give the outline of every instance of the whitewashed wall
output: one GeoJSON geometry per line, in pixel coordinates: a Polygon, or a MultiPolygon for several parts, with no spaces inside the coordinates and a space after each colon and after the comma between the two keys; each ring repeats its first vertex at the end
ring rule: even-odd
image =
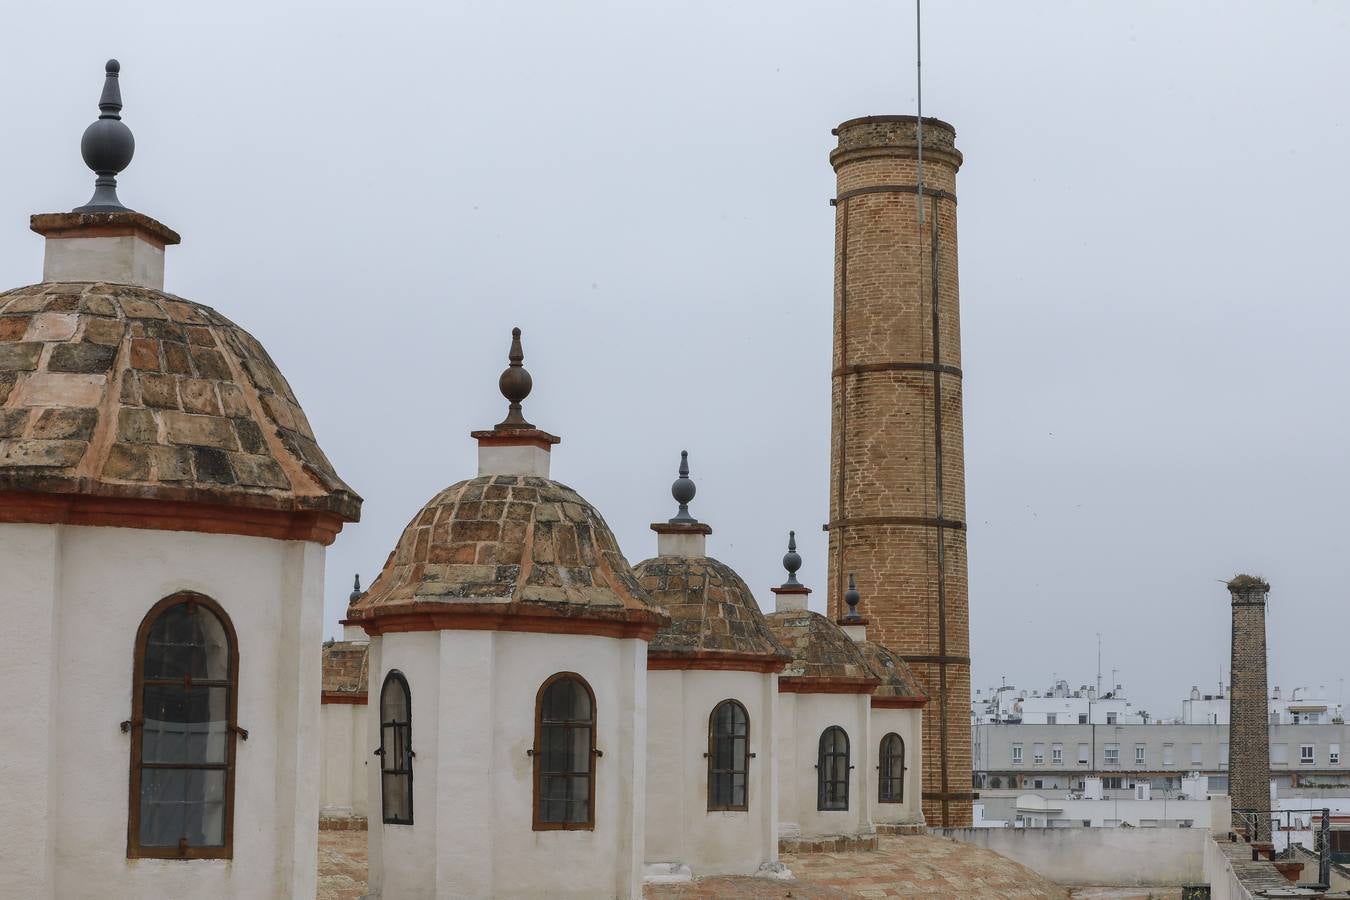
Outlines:
{"type": "Polygon", "coordinates": [[[0,845],[6,849],[0,869],[0,896],[32,898],[312,898],[316,890],[319,677],[324,548],[317,544],[235,536],[113,528],[0,524],[0,631],[8,638],[0,672],[6,690],[0,697],[0,845]],[[215,598],[231,618],[239,641],[240,670],[238,720],[250,738],[237,743],[233,860],[126,859],[130,739],[118,726],[131,716],[134,642],[145,613],[160,599],[183,589],[215,598]]]}
{"type": "Polygon", "coordinates": [[[870,795],[875,789],[875,755],[870,726],[870,696],[866,694],[780,693],[778,710],[779,836],[811,838],[838,835],[858,835],[872,832],[870,795]],[[833,724],[842,727],[849,736],[851,761],[848,810],[838,811],[817,810],[817,758],[820,735],[833,724]]]}
{"type": "Polygon", "coordinates": [[[368,734],[365,719],[370,711],[366,704],[338,703],[322,703],[320,710],[321,744],[320,748],[321,776],[320,815],[339,817],[367,817],[369,785],[367,769],[379,759],[373,755],[374,746],[367,746],[368,734]]]}
{"type": "Polygon", "coordinates": [[[661,670],[648,672],[648,703],[646,863],[683,863],[697,876],[712,874],[754,874],[762,864],[777,860],[777,790],[774,737],[777,690],[777,674],[706,670],[661,670]],[[707,810],[709,717],[716,706],[727,699],[737,700],[745,707],[749,720],[750,747],[747,811],[711,811],[707,810]]]}
{"type": "MultiPolygon", "coordinates": [[[[393,633],[371,639],[369,697],[375,709],[386,672],[397,669],[407,677],[412,698],[412,724],[414,825],[382,824],[378,765],[368,766],[370,890],[388,900],[436,897],[639,898],[645,812],[647,686],[645,642],[588,636],[468,631],[393,633]],[[536,695],[543,682],[557,672],[573,672],[585,678],[596,696],[597,760],[594,831],[532,831],[533,763],[527,752],[533,745],[536,695]]],[[[368,740],[378,746],[377,716],[367,716],[368,740]]]]}
{"type": "Polygon", "coordinates": [[[878,707],[871,710],[871,727],[874,779],[870,794],[872,821],[877,824],[910,824],[922,822],[922,805],[921,801],[922,781],[921,763],[922,757],[922,708],[892,708],[878,707]],[[903,803],[880,803],[876,779],[881,742],[888,733],[897,733],[904,742],[906,767],[904,780],[903,803]]]}

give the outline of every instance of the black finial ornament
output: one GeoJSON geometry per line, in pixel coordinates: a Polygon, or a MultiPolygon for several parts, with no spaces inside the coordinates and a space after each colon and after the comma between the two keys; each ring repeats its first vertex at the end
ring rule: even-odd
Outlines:
{"type": "Polygon", "coordinates": [[[688,451],[681,451],[681,461],[678,472],[680,476],[673,482],[671,490],[672,495],[679,505],[677,515],[668,521],[672,524],[697,524],[697,519],[691,516],[688,506],[689,502],[695,497],[696,487],[693,481],[689,478],[688,451]]]}
{"type": "Polygon", "coordinates": [[[359,573],[355,575],[353,589],[349,597],[349,605],[356,603],[362,595],[360,583],[359,573]]]}
{"type": "Polygon", "coordinates": [[[795,531],[789,531],[788,551],[783,558],[782,562],[785,569],[788,573],[788,578],[781,587],[801,587],[796,574],[802,565],[802,559],[797,550],[795,538],[795,531]]]}
{"type": "Polygon", "coordinates": [[[126,168],[132,160],[135,144],[132,132],[121,119],[122,103],[119,82],[120,63],[115,59],[109,59],[105,67],[105,80],[99,103],[100,117],[86,129],[81,140],[81,154],[87,166],[96,173],[95,192],[88,203],[73,210],[79,213],[108,212],[125,212],[130,211],[118,199],[116,191],[116,175],[126,168]]]}
{"type": "Polygon", "coordinates": [[[845,617],[845,621],[855,620],[863,618],[858,613],[857,608],[860,601],[860,594],[856,586],[854,575],[851,572],[849,576],[848,588],[844,595],[844,600],[848,607],[847,613],[845,617]]]}
{"type": "Polygon", "coordinates": [[[499,390],[510,403],[507,418],[496,426],[497,429],[534,429],[533,425],[523,418],[521,403],[532,391],[532,378],[522,364],[524,357],[521,341],[521,329],[517,327],[512,329],[512,342],[509,354],[509,366],[499,377],[499,390]]]}

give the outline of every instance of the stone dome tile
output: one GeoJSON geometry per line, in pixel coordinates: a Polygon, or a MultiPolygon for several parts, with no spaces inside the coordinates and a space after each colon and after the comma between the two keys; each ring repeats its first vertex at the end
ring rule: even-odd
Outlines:
{"type": "Polygon", "coordinates": [[[91,282],[38,284],[0,293],[0,490],[198,503],[287,512],[324,513],[349,522],[359,519],[360,499],[338,476],[317,443],[311,427],[292,390],[262,346],[252,336],[212,309],[151,288],[91,282]]]}
{"type": "Polygon", "coordinates": [[[506,630],[548,630],[549,626],[535,619],[601,620],[633,624],[648,632],[668,621],[663,610],[643,591],[601,515],[571,488],[543,477],[487,475],[454,484],[434,496],[406,527],[385,566],[367,592],[350,607],[351,619],[377,631],[399,616],[442,617],[445,627],[496,627],[506,630]],[[491,624],[472,623],[463,616],[491,616],[491,624]]]}
{"type": "Polygon", "coordinates": [[[657,631],[649,647],[649,659],[688,657],[701,657],[711,660],[737,658],[747,662],[758,660],[762,665],[775,667],[790,658],[788,652],[769,629],[749,588],[736,572],[718,560],[708,557],[661,556],[641,562],[633,569],[638,581],[651,597],[669,613],[672,622],[657,631]]]}

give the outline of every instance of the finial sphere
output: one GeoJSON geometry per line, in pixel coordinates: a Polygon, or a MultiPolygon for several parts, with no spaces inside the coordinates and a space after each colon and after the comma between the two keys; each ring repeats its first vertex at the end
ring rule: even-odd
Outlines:
{"type": "Polygon", "coordinates": [[[77,208],[74,212],[122,212],[127,210],[116,195],[116,176],[129,165],[134,155],[135,141],[131,131],[121,119],[122,103],[119,82],[120,63],[115,59],[109,59],[105,65],[105,79],[99,102],[100,116],[85,131],[81,139],[81,155],[87,166],[96,173],[95,191],[88,204],[77,208]]]}
{"type": "Polygon", "coordinates": [[[689,478],[688,451],[684,449],[681,453],[681,460],[678,471],[678,478],[672,483],[671,492],[673,497],[679,505],[676,516],[669,520],[670,523],[694,523],[698,521],[689,513],[688,504],[696,496],[696,487],[693,481],[689,478]]]}
{"type": "Polygon", "coordinates": [[[854,575],[851,572],[849,576],[848,588],[844,595],[844,599],[848,609],[845,618],[850,620],[860,618],[857,609],[860,599],[860,594],[856,586],[854,575]]]}
{"type": "Polygon", "coordinates": [[[796,574],[802,564],[802,559],[796,548],[795,531],[790,531],[788,551],[783,558],[782,563],[789,576],[783,587],[795,587],[799,585],[796,574]]]}
{"type": "Polygon", "coordinates": [[[532,391],[532,377],[523,366],[524,353],[520,338],[522,333],[520,327],[513,327],[512,332],[512,340],[508,356],[509,364],[499,378],[499,390],[509,402],[508,415],[504,421],[495,426],[500,429],[528,429],[533,427],[523,416],[521,403],[532,391]]]}

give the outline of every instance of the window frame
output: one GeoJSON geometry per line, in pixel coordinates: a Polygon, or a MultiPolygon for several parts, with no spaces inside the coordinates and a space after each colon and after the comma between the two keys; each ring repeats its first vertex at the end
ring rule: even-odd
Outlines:
{"type": "Polygon", "coordinates": [[[884,735],[879,745],[878,756],[878,803],[904,803],[904,782],[908,771],[906,763],[906,746],[903,737],[894,731],[884,735]],[[899,753],[887,752],[888,742],[899,745],[899,753]],[[896,775],[893,763],[898,757],[899,771],[896,775]],[[891,792],[887,792],[887,785],[891,785],[891,792]],[[898,783],[898,791],[893,789],[898,783]]]}
{"type": "Polygon", "coordinates": [[[383,680],[377,703],[376,713],[379,726],[379,746],[375,753],[380,758],[380,786],[381,820],[383,824],[404,825],[412,826],[415,820],[413,783],[415,751],[412,746],[412,706],[410,685],[405,675],[399,669],[390,669],[383,680]],[[396,721],[385,722],[383,717],[384,697],[391,684],[398,684],[402,689],[407,709],[407,721],[401,725],[406,728],[405,744],[407,751],[407,770],[386,768],[388,753],[385,743],[385,728],[400,726],[396,721]],[[387,812],[385,775],[406,776],[407,806],[408,818],[390,818],[387,812]]]}
{"type": "Polygon", "coordinates": [[[1315,765],[1316,761],[1315,745],[1311,743],[1305,743],[1300,745],[1300,765],[1315,765]]]}
{"type": "Polygon", "coordinates": [[[533,765],[532,786],[532,831],[594,831],[596,818],[595,799],[597,771],[597,760],[601,753],[596,748],[598,711],[594,692],[587,680],[576,672],[557,672],[545,680],[537,690],[534,717],[534,741],[530,753],[533,765]],[[587,818],[586,822],[545,822],[541,820],[542,792],[541,744],[543,729],[543,701],[545,693],[554,683],[566,679],[574,680],[584,688],[590,700],[590,725],[587,818]]]}
{"type": "MultiPolygon", "coordinates": [[[[143,618],[136,635],[133,654],[132,693],[132,714],[129,722],[130,756],[126,858],[191,859],[232,859],[237,739],[240,733],[237,718],[239,683],[239,651],[237,634],[230,618],[221,605],[211,597],[194,591],[182,590],[166,596],[153,605],[143,618]],[[228,643],[226,719],[226,761],[222,764],[205,764],[198,766],[167,766],[176,768],[224,770],[222,842],[219,846],[184,846],[182,842],[174,846],[143,845],[140,841],[140,821],[142,770],[147,766],[142,760],[144,736],[145,655],[150,633],[160,617],[170,609],[183,604],[203,606],[215,616],[224,630],[228,643]]],[[[185,687],[193,684],[189,677],[184,679],[185,687]]],[[[205,679],[213,684],[217,679],[205,679]]]]}
{"type": "Polygon", "coordinates": [[[837,725],[830,725],[822,732],[818,740],[817,769],[817,811],[848,811],[850,807],[850,774],[853,768],[851,761],[851,741],[845,729],[837,725]],[[836,759],[842,757],[843,762],[842,795],[842,805],[826,806],[826,783],[840,784],[840,779],[828,778],[827,755],[825,749],[826,738],[836,732],[843,736],[844,745],[842,753],[831,751],[828,755],[828,759],[836,759]]]}
{"type": "Polygon", "coordinates": [[[751,727],[750,717],[745,706],[734,698],[728,698],[716,704],[710,713],[708,727],[707,774],[707,811],[737,811],[748,812],[750,783],[749,767],[750,761],[755,755],[750,751],[751,727]],[[744,768],[736,768],[735,749],[736,735],[720,735],[714,730],[719,710],[729,705],[739,709],[745,723],[744,746],[744,755],[739,761],[744,768]],[[737,774],[742,775],[745,780],[743,804],[718,804],[714,802],[714,775],[730,775],[732,779],[732,793],[734,797],[734,779],[737,774]],[[732,769],[716,769],[717,749],[717,741],[719,736],[732,742],[732,769]]]}

